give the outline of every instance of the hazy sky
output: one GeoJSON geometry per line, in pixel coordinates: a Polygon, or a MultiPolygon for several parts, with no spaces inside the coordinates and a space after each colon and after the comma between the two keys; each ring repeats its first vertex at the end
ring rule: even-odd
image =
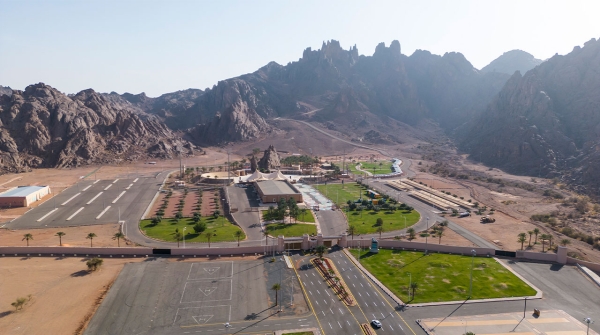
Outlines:
{"type": "Polygon", "coordinates": [[[600,38],[600,1],[533,1],[529,0],[463,1],[452,0],[434,1],[331,1],[249,1],[181,1],[85,0],[69,1],[47,0],[0,0],[0,85],[21,89],[32,83],[44,82],[64,92],[73,93],[89,87],[101,92],[135,93],[146,92],[150,97],[182,89],[211,87],[220,80],[251,72],[273,60],[281,64],[298,60],[306,47],[319,48],[324,40],[337,39],[345,49],[356,44],[360,54],[371,55],[379,41],[388,44],[395,39],[400,41],[403,54],[410,55],[418,48],[441,54],[452,51],[462,52],[476,68],[481,68],[504,52],[514,49],[522,49],[541,59],[549,58],[556,53],[565,54],[592,38],[600,38]]]}

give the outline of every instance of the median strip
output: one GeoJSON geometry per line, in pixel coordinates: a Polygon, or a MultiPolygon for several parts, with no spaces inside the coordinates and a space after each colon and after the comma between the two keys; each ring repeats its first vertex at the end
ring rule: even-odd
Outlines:
{"type": "Polygon", "coordinates": [[[67,217],[66,221],[69,221],[74,217],[85,208],[83,207],[82,207],[79,209],[68,218],[67,217]]]}
{"type": "Polygon", "coordinates": [[[110,205],[108,206],[94,219],[98,219],[102,217],[102,215],[106,213],[111,206],[110,205]]]}
{"type": "Polygon", "coordinates": [[[103,194],[103,192],[99,192],[98,194],[85,204],[89,205],[90,204],[102,194],[103,194]]]}
{"type": "Polygon", "coordinates": [[[36,221],[39,222],[43,220],[58,209],[59,208],[56,208],[52,210],[45,215],[41,217],[41,218],[36,221]]]}
{"type": "Polygon", "coordinates": [[[78,193],[76,194],[60,205],[64,205],[63,206],[70,202],[73,199],[81,194],[82,193],[78,193]]]}
{"type": "Polygon", "coordinates": [[[122,191],[117,198],[114,198],[116,199],[112,201],[113,204],[117,202],[123,195],[124,193],[125,195],[126,191],[122,191]]]}

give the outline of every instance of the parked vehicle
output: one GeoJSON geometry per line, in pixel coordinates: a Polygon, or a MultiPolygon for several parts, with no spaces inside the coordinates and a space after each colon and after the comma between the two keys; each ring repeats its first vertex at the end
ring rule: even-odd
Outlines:
{"type": "Polygon", "coordinates": [[[461,212],[463,213],[459,213],[459,218],[468,217],[472,216],[471,215],[471,213],[467,212],[461,212]]]}
{"type": "Polygon", "coordinates": [[[377,320],[373,320],[372,319],[371,324],[374,328],[381,328],[382,326],[381,322],[377,320]]]}

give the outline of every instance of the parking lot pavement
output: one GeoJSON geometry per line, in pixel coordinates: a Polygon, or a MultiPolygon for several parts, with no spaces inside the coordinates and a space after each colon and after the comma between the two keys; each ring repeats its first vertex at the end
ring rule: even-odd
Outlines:
{"type": "Polygon", "coordinates": [[[73,226],[115,223],[127,217],[138,220],[150,203],[160,186],[163,179],[135,177],[129,179],[95,180],[88,180],[82,181],[58,194],[11,222],[7,223],[4,227],[11,229],[20,229],[73,226]]]}
{"type": "MultiPolygon", "coordinates": [[[[298,299],[295,306],[284,306],[284,312],[279,313],[269,297],[269,267],[264,260],[234,261],[222,260],[195,262],[182,262],[161,258],[149,258],[146,262],[127,264],[113,285],[87,327],[85,334],[185,334],[194,333],[217,334],[271,332],[275,330],[317,327],[316,319],[307,309],[297,310],[304,304],[298,299]],[[225,328],[226,322],[231,327],[225,328]]],[[[289,269],[289,279],[295,278],[294,273],[289,269]]],[[[299,284],[296,280],[296,289],[300,292],[299,284]]],[[[289,286],[284,285],[283,290],[289,286]]]]}
{"type": "Polygon", "coordinates": [[[246,234],[249,241],[260,241],[264,240],[260,223],[260,213],[257,211],[252,211],[252,208],[257,209],[259,204],[257,197],[251,187],[246,187],[230,186],[226,188],[229,195],[230,207],[239,209],[236,213],[232,213],[232,215],[246,234]]]}

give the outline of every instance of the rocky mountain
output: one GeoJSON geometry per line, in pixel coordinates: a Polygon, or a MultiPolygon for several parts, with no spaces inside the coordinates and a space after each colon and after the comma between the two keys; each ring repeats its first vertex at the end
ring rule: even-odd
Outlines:
{"type": "Polygon", "coordinates": [[[263,157],[258,161],[257,166],[259,169],[266,170],[270,170],[275,168],[279,168],[281,165],[280,157],[277,151],[272,144],[264,152],[263,157]]]}
{"type": "Polygon", "coordinates": [[[481,69],[482,72],[497,72],[512,75],[516,70],[523,74],[541,64],[543,61],[524,51],[516,49],[506,52],[502,55],[494,60],[488,65],[481,69]]]}
{"type": "Polygon", "coordinates": [[[600,169],[600,41],[593,39],[585,43],[583,47],[575,47],[572,52],[564,56],[556,55],[523,75],[519,72],[514,74],[483,113],[470,124],[461,141],[461,147],[479,160],[487,164],[503,168],[514,173],[564,178],[567,181],[579,184],[583,190],[600,189],[599,173],[600,169]]]}
{"type": "Polygon", "coordinates": [[[149,115],[142,117],[127,105],[112,100],[90,89],[82,91],[70,97],[47,85],[41,83],[29,86],[23,91],[13,90],[11,96],[0,94],[0,168],[6,171],[18,171],[31,167],[67,167],[95,163],[101,164],[117,162],[122,159],[135,160],[147,157],[170,158],[180,152],[187,154],[193,153],[195,146],[178,137],[155,116],[149,115]]]}
{"type": "Polygon", "coordinates": [[[5,87],[0,85],[0,95],[6,95],[10,96],[12,93],[12,89],[9,87],[5,87]]]}

